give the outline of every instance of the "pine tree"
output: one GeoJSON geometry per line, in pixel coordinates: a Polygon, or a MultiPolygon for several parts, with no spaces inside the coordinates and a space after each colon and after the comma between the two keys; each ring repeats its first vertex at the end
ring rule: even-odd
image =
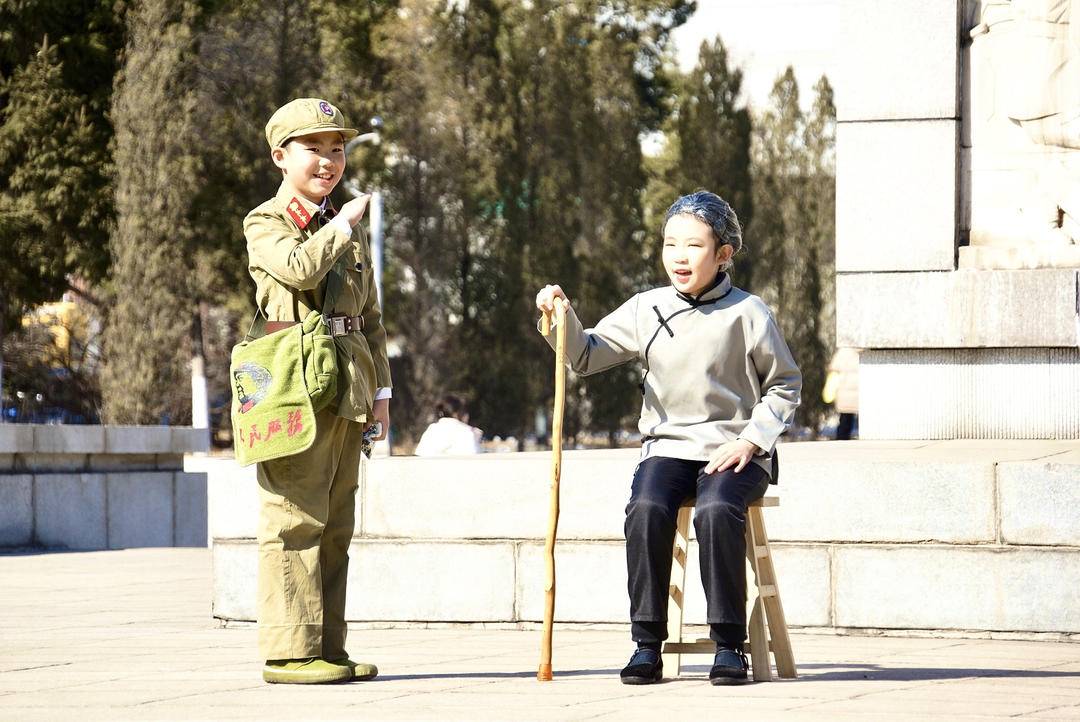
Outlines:
{"type": "Polygon", "coordinates": [[[482,240],[462,232],[469,185],[477,183],[475,166],[484,151],[478,147],[469,120],[472,114],[471,89],[462,82],[486,53],[474,43],[464,54],[455,49],[474,22],[479,23],[480,6],[470,3],[470,16],[461,18],[463,8],[446,8],[441,12],[426,2],[403,2],[400,16],[383,28],[382,61],[388,68],[380,109],[387,118],[382,148],[364,150],[361,186],[376,185],[384,189],[386,208],[386,274],[384,278],[384,320],[391,335],[400,339],[405,352],[404,363],[395,364],[394,424],[408,436],[419,435],[437,398],[447,390],[461,390],[462,369],[458,358],[451,358],[466,315],[473,312],[472,255],[482,240]],[[387,147],[395,149],[391,160],[383,154],[387,147]],[[382,173],[375,167],[384,162],[382,173]]]}
{"type": "MultiPolygon", "coordinates": [[[[641,192],[647,181],[639,140],[657,116],[640,89],[660,81],[656,76],[644,78],[635,70],[649,63],[643,61],[636,37],[623,26],[594,26],[590,8],[579,14],[565,14],[558,77],[570,79],[571,93],[554,86],[551,107],[556,110],[547,133],[565,143],[562,155],[568,165],[565,188],[555,190],[548,204],[566,219],[552,218],[553,224],[564,225],[569,219],[568,254],[562,258],[565,267],[549,278],[563,279],[585,324],[593,324],[639,290],[653,285],[655,271],[650,254],[658,244],[656,232],[650,233],[644,225],[641,192]],[[617,258],[618,273],[610,264],[617,258]]],[[[579,380],[571,386],[572,409],[567,428],[606,431],[612,444],[617,430],[631,426],[642,403],[638,387],[641,371],[638,364],[630,364],[579,380]]],[[[533,292],[547,280],[537,276],[529,289],[533,292]]],[[[544,392],[552,393],[544,373],[544,392]]]]}
{"type": "MultiPolygon", "coordinates": [[[[639,195],[645,183],[637,137],[657,121],[657,99],[663,78],[658,61],[671,28],[685,13],[685,2],[623,2],[614,13],[603,13],[602,3],[510,2],[503,0],[437,5],[404,1],[381,46],[390,67],[386,88],[387,142],[394,150],[390,172],[386,176],[388,219],[387,317],[392,331],[401,334],[409,357],[406,379],[395,379],[423,408],[408,424],[422,422],[427,403],[449,388],[469,396],[475,422],[490,433],[520,435],[531,426],[535,410],[550,405],[550,352],[536,333],[532,295],[542,283],[560,281],[571,291],[578,311],[594,321],[627,297],[648,276],[639,195]]],[[[589,379],[588,403],[572,404],[569,427],[619,428],[638,403],[632,371],[625,378],[589,379]]]]}
{"type": "Polygon", "coordinates": [[[797,205],[800,193],[797,182],[803,170],[801,135],[803,119],[799,106],[798,87],[793,71],[790,67],[775,80],[770,96],[770,105],[759,116],[755,124],[753,143],[753,199],[756,210],[754,222],[746,226],[746,237],[756,250],[753,276],[748,284],[749,288],[763,299],[780,317],[784,316],[784,304],[792,273],[791,245],[787,241],[787,236],[799,214],[797,205]]]}
{"type": "MultiPolygon", "coordinates": [[[[655,159],[647,197],[649,225],[658,233],[666,209],[677,197],[702,188],[715,192],[729,202],[735,210],[744,228],[751,225],[754,213],[750,167],[750,156],[752,124],[749,109],[741,98],[742,70],[729,66],[728,53],[719,36],[712,42],[702,42],[696,67],[678,83],[672,116],[664,127],[666,141],[663,152],[655,159]]],[[[748,248],[736,258],[736,271],[732,274],[740,278],[751,278],[756,250],[748,248]]]]}
{"type": "Polygon", "coordinates": [[[333,99],[350,120],[360,124],[378,113],[381,96],[387,90],[386,77],[389,67],[379,50],[383,37],[382,28],[398,23],[398,11],[401,5],[400,0],[367,0],[360,4],[353,0],[312,0],[311,12],[318,18],[318,47],[322,70],[318,83],[321,94],[333,99]]]}
{"type": "Polygon", "coordinates": [[[119,56],[124,44],[124,14],[127,4],[108,0],[6,0],[0,3],[0,77],[9,78],[37,54],[45,37],[57,48],[57,57],[63,68],[63,84],[86,102],[89,113],[96,123],[105,120],[111,94],[111,83],[119,64],[119,56]]]}
{"type": "MultiPolygon", "coordinates": [[[[69,288],[69,278],[75,273],[92,280],[102,277],[107,256],[104,248],[111,208],[106,177],[109,160],[101,135],[89,116],[86,102],[65,81],[63,65],[56,46],[44,38],[37,52],[0,84],[0,286],[0,349],[5,349],[5,331],[18,328],[18,321],[31,306],[57,299],[69,288]]],[[[16,356],[7,370],[8,385],[29,371],[16,356]]],[[[5,353],[0,353],[0,395],[3,389],[5,353]]]]}
{"type": "Polygon", "coordinates": [[[135,6],[128,15],[129,36],[124,65],[117,82],[114,97],[117,226],[111,242],[113,299],[106,329],[105,364],[102,381],[106,423],[183,423],[190,411],[187,369],[191,298],[189,279],[191,275],[191,205],[202,173],[194,149],[198,141],[195,125],[196,97],[189,71],[194,56],[193,41],[197,10],[193,4],[150,0],[135,6]]]}
{"type": "Polygon", "coordinates": [[[89,118],[84,101],[66,85],[56,46],[45,39],[34,57],[1,86],[5,103],[0,112],[0,284],[4,289],[5,325],[10,327],[29,306],[58,299],[68,287],[67,275],[77,273],[90,278],[101,278],[107,256],[103,251],[111,209],[107,192],[108,154],[89,118]]]}
{"type": "MultiPolygon", "coordinates": [[[[815,126],[809,126],[799,104],[799,87],[790,66],[777,80],[770,95],[770,105],[756,124],[753,157],[755,219],[746,234],[760,251],[754,265],[752,289],[770,305],[803,375],[803,392],[797,422],[814,428],[819,424],[826,411],[821,395],[829,357],[823,338],[826,332],[822,329],[823,305],[831,304],[823,278],[832,274],[831,265],[823,257],[824,248],[822,214],[826,214],[831,187],[819,188],[819,184],[829,182],[816,171],[826,160],[830,140],[815,126]]],[[[814,120],[824,129],[825,120],[814,120]]]]}
{"type": "Polygon", "coordinates": [[[836,113],[832,86],[824,74],[814,86],[814,101],[804,130],[805,144],[808,155],[808,180],[810,184],[808,228],[818,249],[818,258],[821,268],[821,295],[820,336],[823,347],[830,357],[835,348],[835,151],[836,113]]]}
{"type": "MultiPolygon", "coordinates": [[[[513,141],[500,169],[508,247],[513,255],[507,262],[524,261],[514,314],[507,308],[502,317],[514,320],[518,349],[531,349],[527,357],[516,362],[521,385],[529,384],[532,405],[521,410],[523,423],[537,406],[548,408],[551,391],[549,350],[531,328],[536,315],[531,296],[544,283],[558,281],[566,288],[585,323],[594,323],[647,283],[651,275],[645,248],[652,240],[644,233],[640,195],[646,181],[638,138],[659,120],[657,95],[665,79],[658,66],[670,27],[681,21],[682,3],[625,3],[606,19],[602,3],[546,3],[538,3],[507,26],[513,27],[504,84],[514,89],[509,112],[513,141]]],[[[610,431],[623,427],[641,404],[636,382],[640,372],[632,367],[623,367],[572,385],[566,428],[571,433],[586,428],[610,431]]]]}

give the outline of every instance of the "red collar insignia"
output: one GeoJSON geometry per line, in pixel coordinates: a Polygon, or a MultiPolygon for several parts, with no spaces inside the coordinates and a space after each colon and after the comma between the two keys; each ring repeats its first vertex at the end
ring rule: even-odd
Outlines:
{"type": "Polygon", "coordinates": [[[301,230],[305,229],[311,222],[312,218],[298,198],[293,197],[287,206],[287,212],[296,223],[301,230]]]}

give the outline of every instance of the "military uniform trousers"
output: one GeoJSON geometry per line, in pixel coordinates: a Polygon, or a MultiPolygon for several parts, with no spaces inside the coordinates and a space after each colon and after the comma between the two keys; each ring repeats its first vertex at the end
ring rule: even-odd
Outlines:
{"type": "Polygon", "coordinates": [[[337,659],[346,657],[345,642],[347,631],[345,613],[348,552],[355,525],[355,496],[358,486],[363,424],[339,417],[328,408],[315,415],[317,432],[314,444],[306,452],[258,464],[257,475],[260,495],[258,594],[259,649],[264,660],[314,657],[337,659]]]}
{"type": "Polygon", "coordinates": [[[635,472],[624,525],[633,640],[654,644],[665,639],[672,552],[679,507],[688,499],[696,497],[694,523],[699,550],[700,570],[707,603],[707,620],[710,625],[710,637],[717,642],[736,644],[746,639],[746,616],[745,526],[747,504],[763,496],[768,487],[769,475],[753,462],[736,474],[732,468],[710,474],[703,473],[706,462],[665,457],[649,457],[640,462],[635,472]]]}

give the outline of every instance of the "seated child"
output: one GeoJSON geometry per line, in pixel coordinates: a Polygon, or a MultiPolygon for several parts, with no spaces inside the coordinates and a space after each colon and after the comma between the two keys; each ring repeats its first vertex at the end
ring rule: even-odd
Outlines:
{"type": "Polygon", "coordinates": [[[713,685],[745,682],[748,665],[742,649],[746,637],[744,536],[746,505],[763,496],[772,475],[772,454],[778,438],[790,424],[800,400],[801,374],[767,305],[757,297],[733,286],[727,271],[742,243],[740,223],[730,205],[712,192],[700,191],[678,198],[665,214],[662,260],[671,284],[635,295],[589,330],[584,329],[559,285],[548,285],[536,295],[536,308],[551,312],[556,302],[567,303],[566,349],[569,365],[579,374],[597,373],[633,359],[642,359],[646,371],[639,427],[643,440],[641,459],[634,474],[625,522],[631,633],[638,646],[620,677],[625,684],[647,684],[662,680],[661,642],[666,638],[667,603],[677,511],[685,499],[696,498],[695,522],[711,637],[718,646],[709,677],[713,685]]]}

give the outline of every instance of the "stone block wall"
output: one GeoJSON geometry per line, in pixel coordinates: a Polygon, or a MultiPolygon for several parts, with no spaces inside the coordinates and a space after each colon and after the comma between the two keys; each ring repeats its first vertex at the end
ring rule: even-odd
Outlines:
{"type": "Polygon", "coordinates": [[[837,96],[837,215],[836,268],[841,274],[889,271],[927,272],[955,269],[957,235],[958,141],[960,117],[959,74],[959,0],[879,0],[873,3],[846,0],[842,13],[841,47],[844,94],[837,96]]]}
{"type": "Polygon", "coordinates": [[[91,550],[154,546],[205,546],[207,542],[207,495],[205,474],[184,472],[184,454],[209,449],[206,430],[176,427],[67,426],[4,424],[0,426],[0,547],[37,547],[91,550]]]}
{"type": "MultiPolygon", "coordinates": [[[[791,625],[804,627],[1080,634],[1080,517],[1070,512],[1080,500],[1080,442],[864,441],[787,444],[781,450],[782,476],[779,507],[765,510],[785,611],[791,625]]],[[[347,613],[349,620],[393,625],[432,622],[515,623],[540,621],[543,607],[543,545],[548,509],[548,454],[528,453],[437,459],[405,457],[374,460],[364,468],[357,502],[347,613]]],[[[564,457],[557,565],[557,621],[620,624],[628,615],[622,520],[637,455],[636,450],[567,452],[564,457]]],[[[228,620],[254,620],[257,553],[254,533],[257,511],[254,472],[220,460],[208,460],[214,575],[214,616],[228,620]]],[[[699,579],[696,543],[691,542],[686,620],[704,624],[705,606],[699,579]]]]}
{"type": "Polygon", "coordinates": [[[860,360],[860,437],[874,439],[948,439],[953,438],[1080,439],[1080,349],[1072,348],[878,349],[864,352],[860,360]]]}
{"type": "Polygon", "coordinates": [[[1015,237],[1018,247],[995,247],[986,229],[1014,233],[1012,217],[1038,183],[1023,172],[1034,145],[1010,121],[987,122],[1005,95],[994,67],[1008,64],[987,54],[994,40],[982,39],[983,49],[974,51],[969,31],[979,22],[985,2],[978,0],[844,0],[839,64],[845,92],[837,98],[836,320],[838,345],[869,350],[860,367],[860,437],[864,439],[948,438],[1060,439],[1080,438],[1080,423],[1070,401],[1079,370],[1075,352],[1080,343],[1080,248],[1033,245],[1037,238],[1015,237]]]}

